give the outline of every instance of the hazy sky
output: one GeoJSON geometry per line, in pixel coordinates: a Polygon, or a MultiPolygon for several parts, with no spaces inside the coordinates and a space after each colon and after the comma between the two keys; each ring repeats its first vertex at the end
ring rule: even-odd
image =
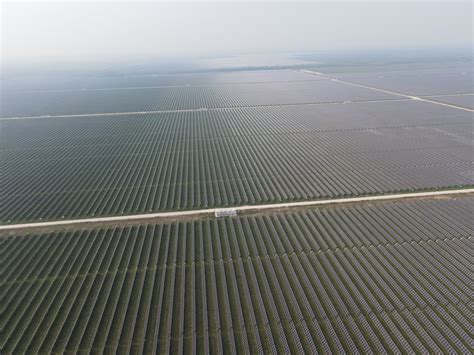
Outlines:
{"type": "Polygon", "coordinates": [[[472,45],[472,5],[470,1],[460,2],[442,2],[422,1],[414,2],[335,1],[331,2],[275,3],[270,2],[258,3],[169,3],[105,2],[57,3],[2,2],[2,60],[5,67],[15,64],[30,65],[41,63],[55,64],[66,61],[81,62],[142,59],[147,58],[164,58],[188,56],[208,56],[260,52],[347,49],[414,47],[466,47],[472,45]]]}

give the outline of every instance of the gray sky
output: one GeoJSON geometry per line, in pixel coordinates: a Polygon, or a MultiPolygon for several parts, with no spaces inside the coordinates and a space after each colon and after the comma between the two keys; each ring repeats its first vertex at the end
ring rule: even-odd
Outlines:
{"type": "Polygon", "coordinates": [[[340,1],[336,2],[272,3],[162,3],[112,2],[52,3],[2,2],[2,61],[6,68],[12,65],[33,65],[47,63],[109,61],[118,59],[131,61],[142,58],[161,58],[224,55],[242,53],[347,49],[414,47],[466,47],[472,45],[472,6],[470,2],[437,2],[427,1],[409,2],[340,1]]]}

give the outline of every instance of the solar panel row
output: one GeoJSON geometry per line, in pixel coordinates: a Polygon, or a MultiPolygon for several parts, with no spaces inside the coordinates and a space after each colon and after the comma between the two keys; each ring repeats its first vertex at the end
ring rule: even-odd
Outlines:
{"type": "Polygon", "coordinates": [[[389,203],[365,206],[343,207],[221,219],[208,218],[204,220],[19,236],[1,239],[0,246],[3,297],[0,341],[4,352],[126,351],[141,352],[245,352],[374,352],[469,352],[472,341],[469,324],[473,314],[468,306],[471,293],[469,272],[472,197],[453,200],[389,203]]]}

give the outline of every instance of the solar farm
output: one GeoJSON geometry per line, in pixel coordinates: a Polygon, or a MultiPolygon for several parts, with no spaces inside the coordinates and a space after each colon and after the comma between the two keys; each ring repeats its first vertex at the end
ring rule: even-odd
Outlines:
{"type": "Polygon", "coordinates": [[[184,74],[20,79],[2,81],[0,108],[0,282],[1,286],[0,353],[124,352],[145,353],[470,353],[472,346],[472,297],[473,121],[473,66],[463,63],[445,63],[425,68],[342,72],[320,68],[213,72],[184,74]]]}

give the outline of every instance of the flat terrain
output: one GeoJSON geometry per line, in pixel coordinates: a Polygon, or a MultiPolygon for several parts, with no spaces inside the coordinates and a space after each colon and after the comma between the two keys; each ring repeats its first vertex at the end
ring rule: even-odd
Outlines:
{"type": "Polygon", "coordinates": [[[472,66],[456,64],[407,65],[396,69],[323,67],[309,70],[242,71],[188,74],[16,79],[2,81],[0,116],[0,288],[0,353],[124,352],[153,353],[468,353],[472,347],[472,279],[473,143],[472,66]],[[215,208],[237,207],[235,217],[212,218],[215,208]],[[139,217],[168,211],[172,217],[143,220],[139,217]],[[28,229],[12,229],[17,223],[32,222],[28,229]],[[389,195],[399,200],[381,200],[389,195]],[[37,222],[55,222],[44,227],[37,222]]]}
{"type": "Polygon", "coordinates": [[[392,102],[247,108],[158,114],[69,118],[49,118],[0,121],[3,181],[1,189],[4,203],[0,213],[0,221],[25,221],[150,212],[290,201],[464,186],[472,185],[472,116],[469,112],[413,100],[392,102]]]}
{"type": "Polygon", "coordinates": [[[468,353],[472,342],[471,327],[472,311],[469,307],[471,292],[470,263],[472,252],[472,197],[453,199],[314,209],[302,211],[220,219],[208,218],[195,221],[63,232],[40,235],[21,235],[0,239],[1,285],[3,292],[0,345],[5,353],[13,352],[120,351],[172,353],[200,351],[213,353],[278,352],[373,352],[468,353]]]}
{"type": "Polygon", "coordinates": [[[156,88],[132,88],[116,90],[40,91],[5,94],[0,111],[2,117],[87,114],[100,113],[183,110],[193,110],[205,108],[216,108],[317,103],[353,101],[384,100],[399,99],[393,95],[373,91],[363,88],[353,87],[327,80],[309,81],[273,82],[250,83],[229,85],[164,87],[156,88]]]}
{"type": "Polygon", "coordinates": [[[167,87],[192,85],[194,86],[225,85],[252,83],[291,82],[324,80],[325,79],[315,77],[293,70],[260,70],[256,71],[214,72],[208,73],[164,74],[139,75],[141,74],[130,75],[78,76],[72,76],[64,77],[58,76],[18,78],[5,80],[1,83],[5,91],[16,93],[32,91],[71,91],[121,89],[133,87],[167,87]]]}
{"type": "Polygon", "coordinates": [[[426,97],[432,100],[437,101],[444,103],[455,105],[473,110],[474,110],[474,94],[467,94],[463,95],[444,95],[440,96],[426,97]]]}
{"type": "MultiPolygon", "coordinates": [[[[411,95],[421,96],[447,94],[464,94],[473,92],[473,85],[474,75],[472,63],[467,64],[454,64],[450,66],[445,65],[438,68],[434,68],[430,67],[427,69],[420,67],[415,70],[400,70],[350,73],[331,73],[330,76],[361,84],[411,95]]],[[[320,70],[324,72],[324,69],[320,70]]]]}
{"type": "Polygon", "coordinates": [[[344,198],[311,200],[292,202],[237,206],[230,209],[214,208],[203,209],[152,213],[123,215],[77,219],[66,219],[25,223],[0,225],[0,238],[22,234],[40,234],[52,231],[66,231],[84,228],[119,226],[123,227],[148,223],[161,223],[201,219],[209,217],[227,217],[241,215],[258,215],[269,213],[292,211],[310,208],[324,207],[340,205],[347,206],[383,203],[396,201],[401,202],[405,201],[445,199],[470,196],[474,195],[474,188],[461,188],[430,191],[405,192],[398,194],[387,194],[344,198]]]}

